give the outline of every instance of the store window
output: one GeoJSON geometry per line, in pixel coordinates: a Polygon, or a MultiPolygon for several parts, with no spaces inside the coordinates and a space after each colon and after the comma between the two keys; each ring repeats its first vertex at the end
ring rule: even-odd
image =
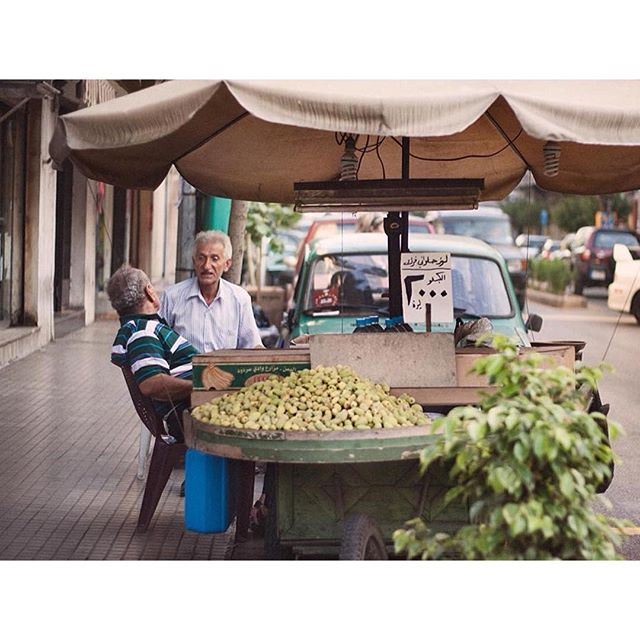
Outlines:
{"type": "MultiPolygon", "coordinates": [[[[0,328],[19,323],[22,315],[22,241],[24,229],[24,206],[25,134],[25,111],[21,109],[0,122],[0,328]]],[[[0,102],[0,119],[10,111],[10,106],[0,102]]]]}

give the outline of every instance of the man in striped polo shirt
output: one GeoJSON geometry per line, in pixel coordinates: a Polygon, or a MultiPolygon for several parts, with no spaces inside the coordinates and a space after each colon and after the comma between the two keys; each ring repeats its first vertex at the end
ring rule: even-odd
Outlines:
{"type": "Polygon", "coordinates": [[[142,394],[151,398],[158,414],[165,419],[170,434],[182,441],[181,415],[184,409],[188,407],[192,386],[192,357],[198,352],[191,344],[167,325],[157,313],[160,305],[159,299],[147,275],[142,271],[129,266],[123,266],[115,272],[108,282],[106,288],[112,307],[118,312],[121,325],[112,347],[111,361],[118,366],[130,368],[142,394]]]}
{"type": "Polygon", "coordinates": [[[241,287],[224,280],[221,276],[231,267],[232,247],[229,237],[220,231],[202,231],[195,238],[192,258],[195,275],[164,290],[160,314],[173,329],[190,341],[201,354],[221,349],[264,348],[253,313],[250,295],[241,287]]]}

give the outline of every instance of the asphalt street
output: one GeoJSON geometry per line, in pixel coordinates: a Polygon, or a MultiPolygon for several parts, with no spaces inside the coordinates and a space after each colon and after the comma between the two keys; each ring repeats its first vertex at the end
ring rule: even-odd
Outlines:
{"type": "MultiPolygon", "coordinates": [[[[587,308],[556,308],[533,302],[528,304],[528,310],[543,316],[543,329],[535,336],[541,340],[554,340],[565,339],[586,341],[583,360],[592,365],[603,361],[613,365],[614,371],[605,375],[599,386],[603,402],[611,405],[609,417],[622,425],[626,433],[613,442],[613,448],[621,460],[616,466],[613,482],[605,494],[612,506],[610,514],[631,520],[638,529],[625,539],[622,551],[626,559],[640,559],[640,458],[640,396],[638,392],[640,379],[640,327],[631,315],[618,313],[607,308],[606,289],[586,289],[587,308]]],[[[603,512],[607,512],[606,507],[602,507],[603,512]]]]}

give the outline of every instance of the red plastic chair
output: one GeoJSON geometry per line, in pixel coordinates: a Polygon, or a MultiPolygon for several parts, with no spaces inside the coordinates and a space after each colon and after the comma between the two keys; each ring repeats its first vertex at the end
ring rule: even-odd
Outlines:
{"type": "Polygon", "coordinates": [[[170,476],[171,472],[186,451],[186,444],[179,442],[175,442],[173,438],[167,435],[162,421],[155,411],[151,400],[141,393],[129,367],[123,367],[122,371],[135,408],[142,422],[155,438],[155,442],[149,468],[141,507],[138,520],[137,531],[142,533],[146,531],[154,514],[161,496],[170,476]]]}

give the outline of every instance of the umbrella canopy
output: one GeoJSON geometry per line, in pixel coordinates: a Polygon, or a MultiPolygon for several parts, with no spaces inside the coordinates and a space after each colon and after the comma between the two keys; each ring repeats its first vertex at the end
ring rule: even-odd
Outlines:
{"type": "Polygon", "coordinates": [[[244,200],[289,203],[294,201],[293,184],[299,181],[326,181],[338,179],[345,133],[357,135],[358,180],[402,177],[401,136],[411,138],[410,178],[484,178],[481,200],[503,199],[520,181],[529,168],[539,186],[545,190],[577,194],[603,194],[640,188],[640,81],[306,81],[172,81],[60,117],[50,150],[58,163],[69,157],[87,177],[126,188],[155,189],[163,180],[173,163],[188,182],[207,194],[244,200]],[[556,176],[545,175],[545,144],[547,164],[559,149],[560,153],[556,176]]]}

